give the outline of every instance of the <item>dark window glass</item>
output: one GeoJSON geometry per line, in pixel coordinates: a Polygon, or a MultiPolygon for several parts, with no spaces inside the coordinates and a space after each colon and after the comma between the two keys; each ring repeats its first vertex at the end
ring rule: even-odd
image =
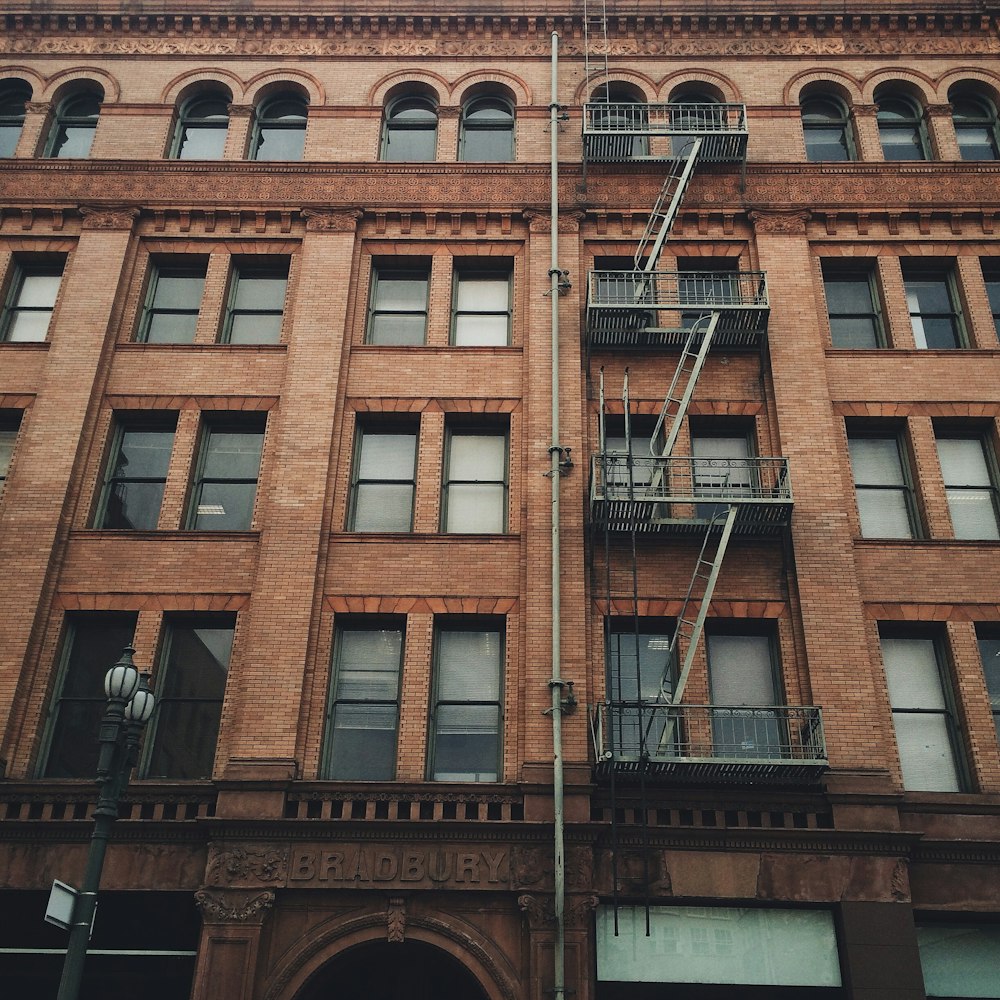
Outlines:
{"type": "Polygon", "coordinates": [[[63,264],[54,262],[26,262],[15,264],[8,293],[0,323],[0,339],[10,342],[42,342],[46,339],[62,276],[63,264]]]}
{"type": "Polygon", "coordinates": [[[79,778],[94,781],[98,761],[98,729],[107,704],[104,688],[106,672],[120,659],[123,648],[131,644],[137,618],[134,613],[81,615],[69,619],[63,644],[61,668],[51,712],[47,751],[43,776],[50,778],[79,778]]]}
{"type": "Polygon", "coordinates": [[[886,538],[915,538],[916,521],[914,501],[904,460],[902,442],[897,434],[881,435],[860,435],[850,434],[849,439],[849,450],[863,537],[886,538]]]}
{"type": "Polygon", "coordinates": [[[837,99],[825,96],[807,98],[802,102],[801,111],[807,158],[811,162],[832,161],[846,161],[855,159],[854,146],[849,117],[846,107],[837,99]]]}
{"type": "Polygon", "coordinates": [[[8,474],[21,419],[21,413],[17,411],[0,411],[0,495],[2,493],[8,474]]]}
{"type": "Polygon", "coordinates": [[[1000,337],[1000,263],[991,258],[981,260],[987,293],[997,335],[1000,337]]]}
{"type": "Polygon", "coordinates": [[[929,636],[900,634],[895,630],[882,627],[880,639],[904,787],[908,790],[935,791],[961,791],[962,784],[957,747],[955,720],[946,686],[943,651],[937,639],[929,636]]]}
{"type": "Polygon", "coordinates": [[[223,335],[223,342],[234,344],[276,344],[280,342],[281,331],[288,276],[287,260],[282,266],[266,267],[256,267],[252,264],[239,265],[234,269],[223,335]]]}
{"type": "Polygon", "coordinates": [[[251,525],[259,471],[264,430],[262,424],[218,422],[209,424],[202,438],[197,465],[190,519],[190,527],[196,530],[248,530],[251,525]]]}
{"type": "Polygon", "coordinates": [[[937,448],[955,536],[960,539],[1000,539],[998,527],[998,499],[994,476],[994,457],[986,439],[981,436],[962,437],[941,434],[937,438],[937,448]]]}
{"type": "Polygon", "coordinates": [[[701,329],[705,328],[711,307],[715,303],[726,304],[740,301],[740,292],[736,275],[739,269],[739,259],[735,257],[679,257],[676,262],[678,273],[678,296],[680,305],[698,305],[698,309],[685,309],[681,315],[681,323],[684,329],[689,329],[696,323],[701,322],[701,329]]]}
{"type": "Polygon", "coordinates": [[[358,426],[352,482],[351,507],[348,522],[349,530],[364,532],[408,532],[412,530],[417,448],[417,433],[415,428],[366,428],[358,426]]]}
{"type": "Polygon", "coordinates": [[[58,158],[84,158],[89,155],[100,113],[101,98],[95,94],[77,94],[63,100],[59,105],[51,127],[46,147],[46,156],[58,158]]]}
{"type": "Polygon", "coordinates": [[[991,101],[975,95],[959,95],[951,97],[953,122],[962,159],[975,161],[998,160],[998,126],[996,110],[991,101]]]}
{"type": "Polygon", "coordinates": [[[373,623],[370,627],[362,624],[338,628],[335,638],[334,659],[334,684],[327,730],[324,777],[341,780],[392,780],[395,776],[399,689],[403,654],[403,629],[401,625],[373,623]]]}
{"type": "Polygon", "coordinates": [[[297,96],[283,95],[268,101],[260,107],[256,116],[251,158],[260,161],[301,161],[303,157],[308,108],[305,101],[297,96]]]}
{"type": "Polygon", "coordinates": [[[229,121],[229,101],[221,96],[208,96],[193,99],[185,103],[178,119],[174,142],[173,158],[184,160],[217,160],[223,157],[229,121]]]}
{"type": "Polygon", "coordinates": [[[954,284],[954,273],[952,268],[947,266],[931,267],[914,267],[903,265],[904,284],[914,337],[917,348],[936,349],[951,349],[965,346],[963,321],[954,284]]]}
{"type": "Polygon", "coordinates": [[[106,472],[102,499],[96,527],[107,529],[155,530],[157,526],[173,444],[175,417],[155,424],[129,425],[117,427],[113,448],[106,472]]]}
{"type": "Polygon", "coordinates": [[[875,285],[873,268],[863,268],[853,265],[848,268],[840,268],[832,263],[824,262],[823,271],[825,293],[831,331],[832,345],[837,348],[850,348],[861,349],[882,347],[885,343],[880,307],[880,299],[875,285]]]}
{"type": "Polygon", "coordinates": [[[232,650],[236,615],[229,613],[196,615],[188,619],[168,619],[160,665],[155,678],[156,706],[147,737],[148,749],[144,772],[144,777],[178,780],[207,778],[211,776],[215,754],[223,699],[232,650]]]}
{"type": "Polygon", "coordinates": [[[25,117],[25,107],[31,96],[31,89],[26,82],[18,80],[8,80],[0,84],[0,158],[14,157],[23,126],[25,117]]]}
{"type": "Polygon", "coordinates": [[[426,334],[430,268],[426,266],[398,267],[379,265],[373,269],[372,288],[367,336],[367,343],[390,346],[419,345],[424,343],[426,334]]]}
{"type": "Polygon", "coordinates": [[[458,346],[505,346],[510,342],[511,298],[511,270],[487,270],[470,266],[460,268],[455,272],[453,310],[453,342],[458,346]]]}
{"type": "Polygon", "coordinates": [[[460,148],[460,160],[468,162],[511,162],[514,157],[513,128],[514,124],[513,108],[505,99],[493,97],[481,97],[469,101],[462,109],[460,148]]]}
{"type": "MultiPolygon", "coordinates": [[[[691,438],[692,466],[692,478],[695,495],[738,498],[752,495],[757,484],[756,468],[750,460],[754,452],[752,434],[749,429],[706,431],[692,429],[691,438]]],[[[707,519],[726,514],[729,508],[729,503],[697,503],[695,507],[697,517],[707,519]]]]}
{"type": "Polygon", "coordinates": [[[386,110],[383,139],[382,160],[394,162],[419,161],[433,161],[436,156],[437,130],[437,109],[430,99],[419,97],[404,97],[391,102],[386,110]]]}
{"type": "Polygon", "coordinates": [[[978,642],[984,676],[990,702],[990,706],[998,739],[1000,741],[1000,630],[996,630],[991,626],[982,628],[979,633],[978,642]]]}
{"type": "Polygon", "coordinates": [[[499,628],[461,628],[444,627],[437,630],[435,646],[435,667],[430,769],[431,780],[495,782],[499,780],[501,741],[501,686],[503,655],[503,639],[499,628]]]}
{"type": "Polygon", "coordinates": [[[506,531],[507,495],[507,435],[502,433],[463,429],[449,431],[447,438],[443,507],[443,531],[456,533],[500,533],[506,531]]]}
{"type": "Polygon", "coordinates": [[[884,159],[890,161],[929,160],[929,152],[921,110],[907,98],[888,96],[877,100],[877,121],[884,159]]]}
{"type": "Polygon", "coordinates": [[[205,282],[206,266],[204,262],[183,264],[156,263],[153,267],[138,339],[145,342],[158,344],[181,343],[194,343],[198,316],[205,282]]]}

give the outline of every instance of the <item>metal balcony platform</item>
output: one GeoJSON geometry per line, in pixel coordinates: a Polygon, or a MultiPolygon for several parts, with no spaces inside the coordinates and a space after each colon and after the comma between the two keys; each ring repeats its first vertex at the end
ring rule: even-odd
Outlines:
{"type": "Polygon", "coordinates": [[[605,702],[594,707],[590,718],[597,778],[639,776],[669,784],[760,785],[782,786],[816,783],[828,768],[821,709],[814,706],[751,706],[669,705],[651,702],[605,702]]]}
{"type": "Polygon", "coordinates": [[[583,124],[583,154],[587,163],[622,163],[667,161],[686,155],[686,146],[695,138],[703,139],[698,161],[705,163],[745,163],[748,133],[745,105],[732,103],[618,103],[592,102],[584,105],[583,124]]]}
{"type": "Polygon", "coordinates": [[[721,531],[722,520],[716,517],[721,507],[732,505],[738,508],[732,534],[745,537],[765,537],[779,535],[789,522],[793,504],[787,459],[771,457],[725,459],[684,456],[656,457],[631,457],[612,453],[591,456],[591,522],[613,532],[636,531],[671,535],[702,534],[710,527],[721,531]]]}
{"type": "Polygon", "coordinates": [[[588,276],[586,335],[590,349],[678,350],[684,348],[693,321],[703,315],[717,313],[719,318],[712,346],[733,349],[758,349],[766,330],[770,311],[764,272],[747,272],[632,270],[628,271],[591,271],[588,276]]]}

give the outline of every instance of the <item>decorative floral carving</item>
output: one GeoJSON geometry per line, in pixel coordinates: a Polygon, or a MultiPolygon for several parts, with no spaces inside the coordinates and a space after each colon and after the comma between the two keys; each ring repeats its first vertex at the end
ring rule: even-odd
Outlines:
{"type": "Polygon", "coordinates": [[[44,101],[28,101],[25,105],[26,111],[31,114],[39,114],[43,115],[48,113],[52,106],[50,102],[44,101]]]}
{"type": "Polygon", "coordinates": [[[111,207],[102,207],[80,206],[80,213],[83,218],[82,228],[86,230],[131,230],[140,210],[136,207],[117,206],[111,207]]]}
{"type": "Polygon", "coordinates": [[[533,234],[541,234],[551,232],[551,219],[549,214],[531,209],[526,209],[523,214],[529,223],[529,232],[533,234]]]}
{"type": "Polygon", "coordinates": [[[566,882],[569,889],[582,889],[590,887],[593,882],[593,857],[592,850],[588,847],[575,846],[568,849],[566,864],[566,882]]]}
{"type": "Polygon", "coordinates": [[[552,871],[552,862],[548,853],[539,848],[531,848],[517,847],[512,851],[511,868],[511,883],[515,886],[535,886],[547,880],[552,871]]]}
{"type": "Polygon", "coordinates": [[[254,105],[234,104],[228,105],[229,114],[231,119],[247,119],[251,118],[254,112],[254,105]]]}
{"type": "Polygon", "coordinates": [[[263,882],[275,882],[285,879],[286,859],[284,853],[276,851],[256,851],[238,847],[227,850],[220,850],[215,853],[208,866],[208,878],[214,885],[242,880],[253,880],[263,882]]]}
{"type": "Polygon", "coordinates": [[[804,235],[806,231],[806,223],[810,217],[810,213],[802,211],[753,211],[749,214],[757,233],[784,235],[804,235]]]}
{"type": "Polygon", "coordinates": [[[401,897],[392,897],[388,900],[387,915],[387,940],[391,943],[402,943],[405,938],[406,915],[405,910],[405,900],[401,897]]]}
{"type": "Polygon", "coordinates": [[[586,925],[589,921],[590,914],[595,911],[600,901],[599,896],[592,894],[572,898],[568,900],[566,911],[566,920],[569,925],[586,925]]]}
{"type": "Polygon", "coordinates": [[[552,900],[547,897],[541,897],[530,894],[526,894],[518,897],[518,907],[527,914],[530,928],[536,929],[552,925],[555,921],[554,909],[552,900]]]}
{"type": "Polygon", "coordinates": [[[195,900],[202,912],[203,918],[208,922],[245,922],[258,915],[263,919],[263,912],[271,908],[275,899],[275,893],[270,890],[254,893],[212,892],[205,890],[198,890],[195,894],[195,900]]]}
{"type": "Polygon", "coordinates": [[[302,214],[306,219],[306,228],[308,232],[329,232],[352,233],[356,231],[357,223],[363,213],[358,210],[318,210],[307,208],[302,210],[302,214]]]}
{"type": "Polygon", "coordinates": [[[906,862],[900,857],[896,862],[893,869],[890,882],[890,891],[893,899],[899,902],[908,901],[910,898],[910,893],[908,875],[908,868],[906,862]]]}

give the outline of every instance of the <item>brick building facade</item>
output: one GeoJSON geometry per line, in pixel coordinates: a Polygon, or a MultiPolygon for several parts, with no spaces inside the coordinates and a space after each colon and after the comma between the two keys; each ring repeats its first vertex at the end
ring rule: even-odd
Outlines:
{"type": "Polygon", "coordinates": [[[12,583],[0,599],[0,976],[20,994],[53,995],[65,936],[41,922],[51,879],[78,881],[87,847],[103,672],[131,639],[159,700],[106,865],[85,995],[306,1000],[333,992],[544,1000],[553,989],[559,932],[553,824],[560,798],[565,820],[565,979],[574,1000],[789,996],[844,998],[1000,997],[1000,585],[997,578],[1000,386],[1000,12],[983,3],[866,5],[643,3],[602,13],[577,5],[351,12],[184,2],[169,8],[8,2],[0,46],[0,573],[12,583]],[[558,445],[561,676],[574,687],[561,716],[565,796],[553,790],[551,458],[558,445]],[[551,31],[558,32],[558,225],[552,226],[549,175],[551,31]],[[558,245],[560,436],[552,440],[552,238],[558,245]]]}

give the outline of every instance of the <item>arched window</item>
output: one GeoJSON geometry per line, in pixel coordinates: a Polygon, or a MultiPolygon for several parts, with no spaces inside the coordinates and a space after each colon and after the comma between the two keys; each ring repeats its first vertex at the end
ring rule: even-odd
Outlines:
{"type": "Polygon", "coordinates": [[[46,145],[46,156],[58,158],[86,158],[89,154],[100,113],[101,95],[93,92],[71,94],[59,103],[46,145]]]}
{"type": "Polygon", "coordinates": [[[386,108],[381,160],[392,162],[433,161],[436,156],[437,130],[438,119],[436,105],[430,98],[417,96],[403,96],[392,101],[386,108]]]}
{"type": "Polygon", "coordinates": [[[590,100],[596,105],[606,104],[608,108],[595,107],[592,116],[593,124],[600,134],[594,152],[606,159],[630,159],[649,156],[648,119],[648,109],[645,97],[637,88],[625,83],[610,82],[597,89],[590,100]]]}
{"type": "Polygon", "coordinates": [[[801,111],[807,158],[810,162],[855,160],[856,155],[848,109],[838,98],[826,95],[814,95],[802,99],[801,111]]]}
{"type": "Polygon", "coordinates": [[[511,162],[514,158],[514,113],[511,104],[504,98],[492,96],[484,96],[470,99],[462,108],[459,159],[466,162],[511,162]]]}
{"type": "Polygon", "coordinates": [[[175,133],[172,158],[183,160],[217,160],[222,158],[224,150],[229,121],[229,100],[220,93],[193,97],[182,106],[175,133]]]}
{"type": "Polygon", "coordinates": [[[889,92],[883,98],[876,94],[877,120],[884,159],[890,161],[909,161],[930,159],[930,153],[921,109],[911,98],[889,92]]]}
{"type": "Polygon", "coordinates": [[[31,98],[31,89],[28,84],[20,80],[8,80],[0,84],[0,157],[7,158],[14,156],[24,122],[26,102],[31,98]]]}
{"type": "Polygon", "coordinates": [[[257,111],[251,149],[251,159],[263,161],[301,161],[303,157],[308,108],[305,100],[294,94],[281,94],[264,102],[257,111]]]}
{"type": "Polygon", "coordinates": [[[995,160],[1000,158],[1000,143],[998,143],[998,121],[996,108],[992,101],[977,94],[962,92],[955,94],[950,92],[949,97],[952,108],[952,116],[962,160],[995,160]]]}

